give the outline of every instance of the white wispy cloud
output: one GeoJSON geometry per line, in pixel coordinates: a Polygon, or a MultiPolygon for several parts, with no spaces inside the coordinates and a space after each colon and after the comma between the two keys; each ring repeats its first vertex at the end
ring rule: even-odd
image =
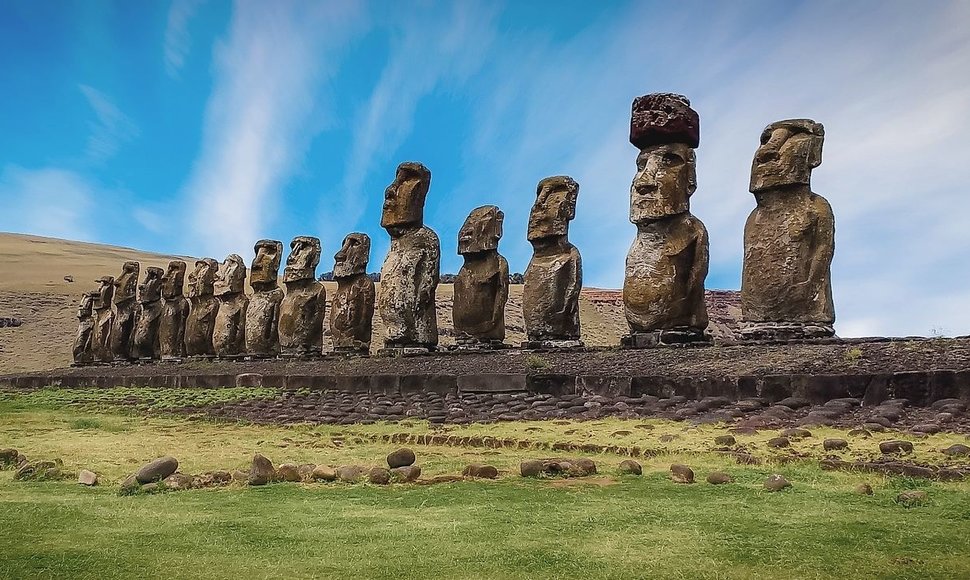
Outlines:
{"type": "Polygon", "coordinates": [[[163,47],[164,61],[166,72],[171,78],[177,78],[191,50],[192,43],[188,28],[188,23],[205,0],[173,0],[169,9],[163,47]]]}
{"type": "Polygon", "coordinates": [[[329,114],[319,106],[316,92],[323,81],[336,70],[339,48],[361,26],[361,13],[357,4],[346,2],[289,2],[267,3],[243,0],[235,2],[228,37],[215,47],[215,86],[206,108],[202,150],[184,191],[192,210],[194,237],[200,245],[199,250],[217,256],[250,247],[273,217],[281,190],[299,167],[309,143],[329,114]]]}
{"type": "Polygon", "coordinates": [[[0,214],[0,231],[26,233],[60,238],[82,240],[91,239],[92,233],[91,229],[95,202],[99,192],[97,186],[78,173],[58,168],[27,169],[16,165],[7,165],[0,174],[0,201],[5,209],[0,214]]]}
{"type": "Polygon", "coordinates": [[[114,104],[108,96],[90,86],[81,84],[79,88],[93,110],[97,120],[90,123],[91,133],[88,139],[86,153],[92,160],[102,161],[115,155],[122,144],[138,136],[140,132],[138,126],[114,104]]]}

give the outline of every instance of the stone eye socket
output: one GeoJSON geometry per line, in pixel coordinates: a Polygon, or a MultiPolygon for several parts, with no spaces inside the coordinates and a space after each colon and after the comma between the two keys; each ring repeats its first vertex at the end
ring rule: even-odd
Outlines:
{"type": "Polygon", "coordinates": [[[764,131],[761,135],[760,141],[761,145],[763,145],[767,144],[771,137],[772,133],[769,131],[764,131]]]}
{"type": "Polygon", "coordinates": [[[684,160],[678,155],[671,153],[667,153],[662,156],[662,161],[665,166],[674,166],[683,164],[684,160]]]}

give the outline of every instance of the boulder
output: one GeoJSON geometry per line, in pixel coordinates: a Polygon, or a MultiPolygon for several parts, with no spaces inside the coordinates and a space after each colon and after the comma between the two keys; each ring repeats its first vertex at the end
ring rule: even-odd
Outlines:
{"type": "Polygon", "coordinates": [[[266,485],[274,480],[276,474],[272,461],[256,452],[253,458],[250,470],[247,479],[247,483],[252,486],[266,485]]]}
{"type": "Polygon", "coordinates": [[[780,436],[787,438],[790,440],[795,440],[805,438],[812,437],[812,433],[808,430],[801,428],[791,428],[781,431],[780,436]]]}
{"type": "Polygon", "coordinates": [[[393,468],[409,466],[414,464],[416,460],[415,452],[410,449],[406,448],[401,448],[387,455],[387,462],[389,467],[393,468]]]}
{"type": "Polygon", "coordinates": [[[901,453],[911,453],[913,450],[913,445],[911,442],[900,440],[890,440],[886,441],[880,442],[879,446],[880,452],[884,454],[901,453]]]}
{"type": "Polygon", "coordinates": [[[337,478],[337,471],[332,467],[324,465],[316,465],[312,471],[310,476],[312,480],[319,481],[335,481],[337,478]]]}
{"type": "Polygon", "coordinates": [[[621,474],[638,475],[642,475],[642,468],[639,462],[631,459],[627,459],[620,462],[619,467],[619,471],[621,474]]]}
{"type": "Polygon", "coordinates": [[[873,495],[873,490],[871,486],[867,483],[860,483],[854,487],[854,493],[861,495],[873,495]]]}
{"type": "Polygon", "coordinates": [[[896,502],[906,507],[913,507],[921,504],[926,501],[928,497],[927,492],[919,490],[908,490],[897,495],[896,502]]]}
{"type": "Polygon", "coordinates": [[[537,477],[544,472],[544,462],[537,460],[527,460],[520,463],[520,473],[522,477],[537,477]]]}
{"type": "Polygon", "coordinates": [[[94,486],[98,484],[98,478],[97,474],[91,471],[85,469],[81,469],[78,475],[78,484],[88,486],[94,486]]]}
{"type": "Polygon", "coordinates": [[[279,466],[276,471],[277,478],[279,481],[292,482],[299,482],[302,478],[298,466],[291,463],[284,463],[279,466]]]}
{"type": "Polygon", "coordinates": [[[195,479],[193,476],[179,473],[175,473],[162,480],[166,489],[177,491],[190,489],[195,486],[195,479]]]}
{"type": "Polygon", "coordinates": [[[59,479],[61,476],[59,465],[61,461],[41,461],[25,463],[19,466],[13,477],[15,481],[39,481],[55,479],[59,479]]]}
{"type": "Polygon", "coordinates": [[[933,434],[939,433],[942,430],[940,425],[931,423],[927,423],[925,424],[918,424],[911,428],[911,432],[912,431],[916,433],[933,434]]]}
{"type": "Polygon", "coordinates": [[[364,468],[356,465],[339,466],[336,470],[337,477],[340,481],[348,483],[355,483],[360,480],[364,472],[364,468]]]}
{"type": "Polygon", "coordinates": [[[474,463],[469,465],[463,470],[462,475],[466,477],[492,479],[498,478],[498,470],[494,466],[485,464],[474,463]]]}
{"type": "Polygon", "coordinates": [[[962,457],[970,456],[970,447],[962,444],[955,444],[941,450],[942,453],[948,456],[955,457],[964,456],[962,457]]]}
{"type": "Polygon", "coordinates": [[[680,464],[674,464],[670,466],[671,480],[677,483],[689,484],[694,482],[694,473],[688,466],[680,464]]]}
{"type": "Polygon", "coordinates": [[[136,479],[140,484],[144,484],[161,481],[173,474],[177,470],[179,463],[174,457],[166,456],[157,459],[143,466],[136,474],[136,479]]]}
{"type": "Polygon", "coordinates": [[[300,464],[298,470],[302,481],[310,481],[312,478],[312,473],[316,466],[313,464],[300,464]]]}
{"type": "Polygon", "coordinates": [[[722,484],[733,483],[734,480],[732,476],[724,472],[717,471],[709,474],[706,479],[709,484],[718,485],[722,484]]]}
{"type": "Polygon", "coordinates": [[[248,483],[249,473],[245,471],[237,469],[232,471],[231,476],[233,482],[240,483],[248,483]]]}
{"type": "MultiPolygon", "coordinates": [[[[218,470],[217,471],[207,472],[198,476],[198,485],[202,487],[209,487],[226,485],[233,480],[233,476],[228,471],[218,470]]],[[[246,477],[244,472],[239,472],[243,474],[243,480],[246,477]]]]}
{"type": "Polygon", "coordinates": [[[714,438],[715,445],[728,447],[736,445],[736,440],[734,436],[730,435],[721,435],[714,438]]]}
{"type": "Polygon", "coordinates": [[[791,487],[791,483],[783,476],[778,474],[773,474],[766,479],[764,483],[764,487],[767,491],[776,492],[791,487]]]}
{"type": "Polygon", "coordinates": [[[592,459],[586,458],[579,458],[572,462],[573,470],[577,476],[589,476],[597,473],[597,468],[595,463],[592,459]]]}
{"type": "Polygon", "coordinates": [[[368,482],[377,485],[387,485],[390,481],[390,473],[389,469],[381,467],[374,467],[368,471],[368,482]]]}
{"type": "Polygon", "coordinates": [[[414,465],[409,466],[400,467],[391,469],[391,477],[394,482],[406,482],[408,483],[416,481],[421,475],[421,467],[414,465]]]}
{"type": "Polygon", "coordinates": [[[16,449],[9,448],[0,449],[0,468],[3,468],[17,465],[18,461],[19,453],[16,449]]]}
{"type": "Polygon", "coordinates": [[[774,448],[784,448],[790,446],[790,440],[786,437],[782,436],[769,439],[767,443],[768,446],[774,448]]]}
{"type": "Polygon", "coordinates": [[[858,429],[853,429],[848,432],[848,435],[854,437],[869,438],[873,435],[867,430],[862,428],[856,428],[858,429]]]}
{"type": "Polygon", "coordinates": [[[832,451],[843,450],[848,449],[848,442],[843,439],[833,438],[823,440],[823,446],[824,450],[828,451],[832,451]]]}

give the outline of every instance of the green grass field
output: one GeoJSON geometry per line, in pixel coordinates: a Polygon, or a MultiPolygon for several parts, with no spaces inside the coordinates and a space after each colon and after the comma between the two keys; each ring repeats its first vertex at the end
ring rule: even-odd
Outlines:
{"type": "MultiPolygon", "coordinates": [[[[178,457],[185,473],[246,467],[255,450],[276,462],[379,465],[396,444],[375,442],[372,436],[387,433],[426,433],[432,429],[423,422],[345,427],[300,425],[275,427],[222,423],[163,416],[146,417],[106,400],[98,407],[63,406],[57,389],[24,396],[0,394],[0,447],[15,447],[32,459],[62,458],[65,470],[92,469],[104,482],[96,488],[81,488],[72,480],[33,483],[13,482],[12,471],[0,471],[0,578],[312,578],[317,577],[406,578],[970,578],[970,485],[819,470],[817,461],[822,438],[845,434],[826,428],[795,444],[793,452],[817,456],[776,464],[771,457],[792,452],[768,450],[763,443],[776,432],[738,437],[738,443],[768,463],[743,466],[715,451],[712,441],[724,428],[657,421],[530,422],[453,427],[448,433],[527,439],[538,442],[617,443],[639,446],[655,454],[642,459],[644,476],[617,476],[620,455],[594,454],[600,473],[590,478],[525,480],[515,473],[519,460],[557,455],[545,450],[413,445],[426,476],[459,473],[468,462],[489,462],[503,471],[497,481],[467,481],[424,486],[404,483],[382,487],[363,484],[281,483],[255,489],[239,486],[119,497],[118,483],[144,463],[164,453],[178,457]],[[676,461],[693,467],[699,483],[687,485],[671,483],[666,470],[676,461]],[[930,499],[922,505],[905,509],[894,501],[901,489],[927,490],[930,499]],[[780,493],[765,492],[760,485],[771,472],[784,474],[794,486],[780,493]],[[711,470],[725,470],[737,479],[732,485],[712,486],[703,481],[711,470]],[[868,481],[876,492],[871,496],[855,495],[854,485],[868,481]],[[662,444],[662,435],[678,436],[662,444]]],[[[918,461],[944,462],[937,449],[967,439],[957,435],[939,435],[915,442],[918,461]]],[[[844,458],[872,457],[879,441],[895,435],[879,434],[871,439],[852,439],[844,458]]]]}

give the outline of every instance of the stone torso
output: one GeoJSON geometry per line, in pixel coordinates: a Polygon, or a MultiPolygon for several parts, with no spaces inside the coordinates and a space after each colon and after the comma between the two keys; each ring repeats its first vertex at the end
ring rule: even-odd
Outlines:
{"type": "Polygon", "coordinates": [[[231,356],[243,353],[245,349],[245,331],[246,313],[250,299],[242,292],[219,296],[219,305],[216,315],[213,330],[213,350],[217,356],[231,356]]]}
{"type": "Polygon", "coordinates": [[[151,358],[156,359],[160,357],[159,329],[163,308],[161,300],[140,304],[133,340],[133,355],[138,358],[151,358]]]}
{"type": "Polygon", "coordinates": [[[503,340],[505,336],[504,312],[508,294],[508,266],[505,258],[493,252],[486,257],[478,260],[466,259],[456,278],[454,285],[453,325],[456,331],[461,335],[465,335],[484,340],[503,340]]]}
{"type": "Polygon", "coordinates": [[[212,339],[215,320],[219,305],[218,301],[214,295],[201,296],[188,298],[190,306],[185,327],[185,350],[187,356],[210,355],[214,354],[212,339]]]}
{"type": "Polygon", "coordinates": [[[76,364],[90,363],[94,353],[94,340],[95,320],[93,315],[79,319],[78,327],[75,341],[73,349],[73,359],[76,364]]]}
{"type": "Polygon", "coordinates": [[[185,352],[184,340],[185,336],[185,326],[189,308],[188,300],[181,295],[175,298],[162,300],[162,309],[158,329],[160,356],[166,358],[184,356],[185,352]]]}
{"type": "Polygon", "coordinates": [[[744,241],[745,248],[741,294],[744,320],[754,322],[806,322],[833,323],[835,314],[831,291],[830,267],[834,249],[834,216],[828,202],[820,196],[810,192],[804,193],[765,193],[745,224],[744,241]]]}
{"type": "Polygon", "coordinates": [[[580,254],[576,248],[570,244],[566,252],[547,255],[534,255],[525,272],[525,283],[523,291],[523,312],[528,336],[530,340],[578,340],[580,335],[579,298],[582,285],[582,266],[580,254]]]}
{"type": "Polygon", "coordinates": [[[391,344],[429,346],[437,346],[438,338],[435,304],[435,295],[439,277],[440,257],[440,244],[437,236],[430,228],[422,227],[392,239],[390,249],[381,270],[381,282],[377,296],[377,305],[385,327],[385,342],[391,344]]]}
{"type": "Polygon", "coordinates": [[[689,327],[701,330],[707,327],[708,319],[704,301],[704,281],[708,268],[708,235],[703,223],[688,212],[638,226],[638,233],[627,255],[623,293],[624,304],[627,321],[634,332],[647,332],[682,327],[689,327]]]}
{"type": "Polygon", "coordinates": [[[365,352],[369,349],[372,338],[372,324],[375,305],[375,284],[365,273],[351,277],[338,279],[338,286],[331,305],[330,326],[334,350],[353,350],[365,352]]]}
{"type": "Polygon", "coordinates": [[[249,354],[266,355],[278,354],[280,349],[278,327],[280,307],[284,297],[284,291],[278,287],[268,291],[257,291],[250,298],[245,318],[245,352],[249,354]]]}
{"type": "Polygon", "coordinates": [[[320,353],[322,344],[323,323],[326,305],[326,291],[322,283],[310,279],[286,282],[287,291],[280,308],[279,327],[279,337],[283,353],[320,353]]]}
{"type": "Polygon", "coordinates": [[[115,305],[110,337],[110,347],[113,358],[117,360],[124,360],[132,357],[133,337],[137,315],[138,305],[134,298],[115,305]]]}
{"type": "Polygon", "coordinates": [[[113,312],[111,308],[103,308],[95,310],[95,324],[93,340],[93,347],[96,359],[103,362],[108,362],[112,360],[110,344],[110,337],[113,320],[113,312]]]}

